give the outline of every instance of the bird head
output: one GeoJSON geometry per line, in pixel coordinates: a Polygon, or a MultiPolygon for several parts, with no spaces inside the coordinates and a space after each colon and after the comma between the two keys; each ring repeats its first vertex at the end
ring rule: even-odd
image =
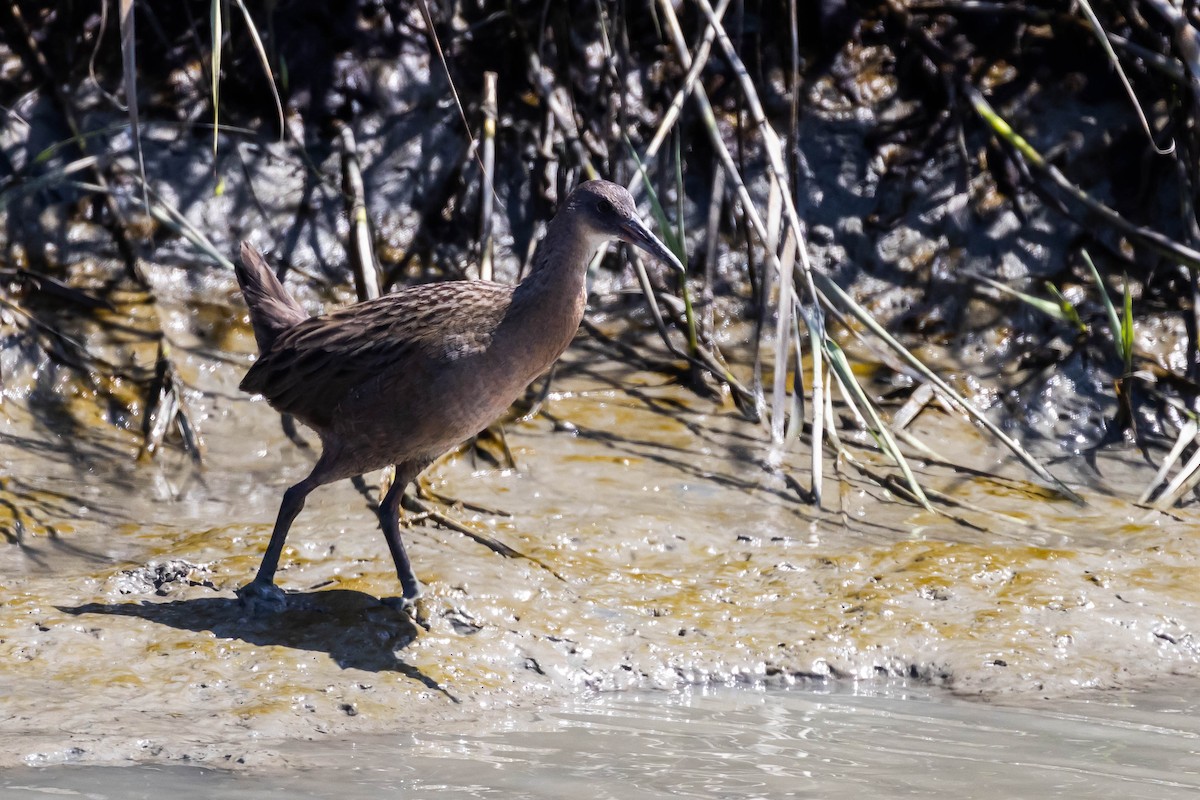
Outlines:
{"type": "Polygon", "coordinates": [[[569,196],[567,203],[588,230],[597,240],[597,246],[605,241],[616,239],[637,247],[681,273],[686,272],[683,263],[647,227],[641,220],[632,196],[624,187],[604,180],[592,180],[579,185],[569,196]]]}

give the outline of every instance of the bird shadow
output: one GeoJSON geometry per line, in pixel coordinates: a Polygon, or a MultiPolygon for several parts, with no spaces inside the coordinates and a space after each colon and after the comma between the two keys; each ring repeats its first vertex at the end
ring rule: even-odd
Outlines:
{"type": "Polygon", "coordinates": [[[340,668],[376,672],[398,672],[459,704],[460,700],[435,680],[397,656],[397,652],[408,646],[418,636],[418,628],[408,614],[385,604],[365,593],[349,590],[331,590],[287,593],[287,609],[276,613],[254,615],[238,599],[225,597],[202,597],[159,602],[147,601],[103,603],[95,602],[56,608],[67,614],[77,616],[92,614],[138,618],[177,629],[211,633],[223,639],[236,639],[257,646],[279,646],[328,654],[340,668]]]}

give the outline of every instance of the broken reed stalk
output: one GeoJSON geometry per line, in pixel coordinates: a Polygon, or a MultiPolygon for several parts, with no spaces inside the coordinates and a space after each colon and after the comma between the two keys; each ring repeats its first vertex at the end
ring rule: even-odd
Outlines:
{"type": "Polygon", "coordinates": [[[342,162],[342,190],[350,227],[347,252],[355,279],[357,297],[361,301],[378,297],[380,293],[380,271],[373,251],[373,238],[366,206],[365,189],[358,157],[356,141],[350,125],[341,125],[339,132],[342,162]]]}
{"type": "MultiPolygon", "coordinates": [[[[823,386],[819,386],[824,370],[818,366],[815,356],[823,351],[833,356],[835,344],[825,335],[821,307],[822,297],[813,281],[819,278],[824,292],[836,291],[844,304],[852,301],[834,282],[811,269],[797,213],[789,190],[783,194],[785,216],[797,236],[796,249],[799,256],[799,277],[805,281],[813,302],[803,315],[808,326],[810,337],[818,346],[814,346],[814,406],[818,403],[823,386]]],[[[768,160],[768,169],[781,186],[788,186],[778,136],[766,119],[754,85],[728,37],[717,21],[708,0],[696,0],[696,4],[717,32],[717,41],[734,71],[748,104],[752,120],[760,133],[768,160]]],[[[1081,498],[1039,464],[1015,442],[979,414],[970,403],[955,394],[955,399],[1041,477],[1055,484],[1065,495],[1078,502],[1082,502],[1081,498]]],[[[940,389],[947,389],[943,381],[892,338],[873,320],[869,320],[873,331],[892,347],[929,379],[938,381],[940,389]]],[[[762,241],[767,244],[770,240],[749,199],[736,169],[730,169],[730,175],[735,179],[746,215],[762,241]]],[[[708,118],[711,135],[723,160],[729,152],[721,146],[714,118],[708,118]]],[[[782,276],[782,264],[768,245],[765,250],[770,267],[782,276]]],[[[814,436],[814,477],[819,474],[820,440],[814,436]]],[[[1156,235],[1161,245],[1187,249],[1152,232],[1142,233],[1153,241],[1156,235]]],[[[660,0],[660,7],[669,24],[675,18],[668,3],[660,0]]],[[[889,453],[906,472],[902,455],[898,449],[889,453]]],[[[703,92],[698,86],[693,97],[701,97],[703,92]]],[[[846,374],[843,379],[854,381],[853,374],[846,374]]],[[[819,492],[819,484],[814,486],[814,493],[819,492]]],[[[680,53],[681,60],[687,57],[680,53]]]]}
{"type": "Polygon", "coordinates": [[[494,169],[495,163],[495,138],[497,122],[497,72],[484,72],[483,95],[481,106],[483,114],[483,130],[481,140],[481,198],[478,270],[480,280],[492,280],[494,247],[493,234],[494,169]]]}
{"type": "MultiPolygon", "coordinates": [[[[769,239],[766,228],[733,157],[717,126],[714,112],[703,87],[697,81],[692,88],[691,97],[696,105],[710,139],[728,179],[732,180],[742,211],[760,241],[766,243],[769,239]]],[[[682,30],[669,0],[659,0],[659,7],[681,64],[690,71],[694,63],[683,36],[682,30]]],[[[767,247],[766,254],[769,267],[777,276],[780,272],[780,264],[776,253],[767,247]]],[[[760,391],[753,397],[758,417],[765,418],[765,402],[760,391]]]]}

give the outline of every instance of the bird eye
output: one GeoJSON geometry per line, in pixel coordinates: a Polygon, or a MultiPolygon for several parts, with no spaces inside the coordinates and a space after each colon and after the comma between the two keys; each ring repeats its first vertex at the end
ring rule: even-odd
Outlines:
{"type": "Polygon", "coordinates": [[[610,201],[606,199],[600,199],[597,203],[596,207],[599,212],[604,215],[612,215],[615,211],[614,207],[610,201]]]}

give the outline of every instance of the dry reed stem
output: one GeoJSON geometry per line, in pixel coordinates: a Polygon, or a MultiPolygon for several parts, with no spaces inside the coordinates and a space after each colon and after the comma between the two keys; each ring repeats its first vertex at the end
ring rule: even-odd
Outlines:
{"type": "Polygon", "coordinates": [[[367,210],[367,203],[355,137],[349,125],[341,125],[339,132],[342,167],[342,193],[350,225],[349,240],[346,247],[351,267],[355,278],[356,292],[359,302],[380,296],[380,270],[374,254],[373,237],[367,210]]]}
{"type": "Polygon", "coordinates": [[[495,164],[495,138],[497,123],[497,72],[484,72],[483,93],[481,108],[483,115],[483,126],[481,152],[481,200],[478,269],[479,278],[483,280],[492,280],[494,251],[493,226],[494,172],[495,164]]]}

